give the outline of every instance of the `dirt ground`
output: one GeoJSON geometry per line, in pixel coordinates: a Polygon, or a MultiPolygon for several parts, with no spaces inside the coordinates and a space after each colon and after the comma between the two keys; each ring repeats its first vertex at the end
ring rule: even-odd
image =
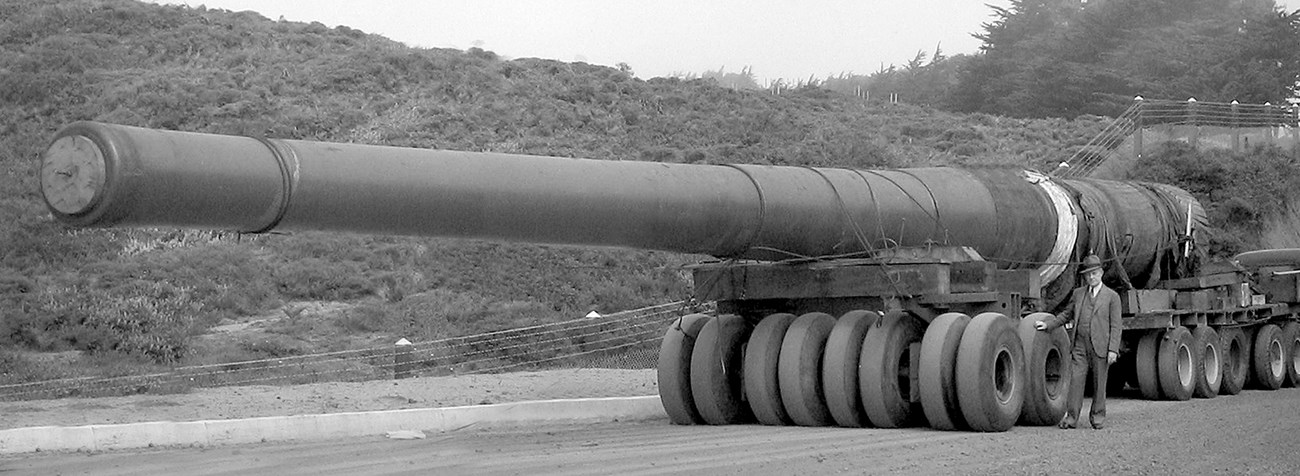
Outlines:
{"type": "MultiPolygon", "coordinates": [[[[1047,427],[1017,427],[1005,433],[943,432],[926,428],[872,429],[781,427],[756,425],[680,426],[661,420],[639,422],[459,429],[416,440],[396,440],[381,436],[323,441],[266,443],[203,448],[160,448],[84,453],[40,453],[0,456],[0,472],[19,474],[86,474],[109,475],[164,474],[305,474],[594,474],[973,474],[1295,474],[1300,465],[1300,389],[1288,388],[1275,391],[1248,390],[1240,395],[1178,402],[1117,398],[1110,402],[1107,428],[1063,430],[1047,427]]],[[[604,371],[582,371],[593,385],[606,380],[604,371]]],[[[526,383],[542,377],[518,375],[526,383]]],[[[135,413],[128,405],[117,412],[135,413]]],[[[290,390],[279,392],[282,401],[290,390]]]]}
{"type": "Polygon", "coordinates": [[[149,421],[184,421],[421,408],[431,408],[553,399],[656,395],[657,389],[655,370],[574,369],[483,375],[472,374],[363,382],[335,382],[290,386],[247,386],[198,389],[186,394],[155,395],[0,402],[0,429],[39,426],[70,426],[129,423],[149,421]]]}

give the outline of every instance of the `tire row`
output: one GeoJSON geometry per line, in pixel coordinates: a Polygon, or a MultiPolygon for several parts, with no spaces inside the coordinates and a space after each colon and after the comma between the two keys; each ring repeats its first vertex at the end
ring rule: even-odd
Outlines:
{"type": "MultiPolygon", "coordinates": [[[[1017,321],[993,312],[971,317],[957,312],[940,315],[928,325],[905,312],[892,312],[882,316],[870,311],[853,311],[837,318],[824,313],[769,315],[752,327],[739,316],[692,314],[676,320],[666,334],[659,354],[658,379],[661,400],[672,423],[716,425],[755,422],[768,425],[828,426],[889,428],[927,424],[941,430],[1004,431],[1014,425],[1054,425],[1064,414],[1069,384],[1070,340],[1064,328],[1038,333],[1032,324],[1051,315],[1037,312],[1017,321]]],[[[1148,332],[1139,338],[1135,351],[1124,354],[1111,370],[1111,393],[1132,385],[1147,399],[1183,400],[1236,394],[1248,386],[1267,390],[1300,385],[1300,322],[1242,328],[1179,327],[1148,332]]]]}
{"type": "Polygon", "coordinates": [[[1184,400],[1237,394],[1247,387],[1269,390],[1300,385],[1300,323],[1288,322],[1283,325],[1268,323],[1250,329],[1239,327],[1213,329],[1207,326],[1185,327],[1149,331],[1139,338],[1136,350],[1130,359],[1121,359],[1112,370],[1112,390],[1120,390],[1126,383],[1136,388],[1145,399],[1184,400]]]}
{"type": "Polygon", "coordinates": [[[1067,390],[1069,341],[1063,328],[1051,333],[1036,332],[1032,324],[1046,315],[1031,315],[1019,321],[994,312],[970,316],[957,313],[942,314],[928,325],[903,310],[880,315],[870,311],[852,311],[837,318],[824,313],[769,315],[751,327],[740,316],[692,314],[678,319],[666,333],[660,352],[658,379],[661,399],[672,423],[717,425],[755,422],[768,425],[867,427],[887,428],[927,424],[942,430],[1004,431],[1016,424],[1052,425],[1063,417],[1067,390]]]}

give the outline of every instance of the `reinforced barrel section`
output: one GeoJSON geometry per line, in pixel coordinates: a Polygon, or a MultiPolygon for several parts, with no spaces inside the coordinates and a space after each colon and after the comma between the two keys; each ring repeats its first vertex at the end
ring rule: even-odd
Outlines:
{"type": "Polygon", "coordinates": [[[875,170],[757,165],[713,165],[617,161],[418,149],[176,132],[80,121],[58,131],[42,158],[41,191],[56,218],[75,226],[168,226],[255,232],[275,230],[327,230],[366,233],[476,238],[559,244],[627,247],[757,260],[871,256],[875,251],[896,246],[954,245],[971,247],[1003,269],[1038,268],[1045,288],[1064,276],[1067,289],[1074,277],[1065,268],[1081,254],[1094,251],[1113,260],[1112,272],[1144,281],[1167,277],[1188,263],[1182,247],[1204,219],[1200,205],[1181,189],[1155,184],[1085,180],[1054,180],[1026,170],[967,170],[939,167],[896,170],[875,170]]]}

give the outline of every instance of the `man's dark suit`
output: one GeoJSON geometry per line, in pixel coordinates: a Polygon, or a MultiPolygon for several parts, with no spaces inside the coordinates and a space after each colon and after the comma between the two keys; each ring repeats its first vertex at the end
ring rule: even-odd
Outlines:
{"type": "Polygon", "coordinates": [[[1102,284],[1094,298],[1088,286],[1079,287],[1073,291],[1070,305],[1060,315],[1044,320],[1048,331],[1070,322],[1074,322],[1071,381],[1067,401],[1067,422],[1076,422],[1080,415],[1085,384],[1084,380],[1091,365],[1094,376],[1094,396],[1090,411],[1090,422],[1099,428],[1105,419],[1106,393],[1109,363],[1108,352],[1119,352],[1121,341],[1122,322],[1120,298],[1116,292],[1102,284]],[[1078,331],[1087,328],[1087,333],[1078,331]]]}

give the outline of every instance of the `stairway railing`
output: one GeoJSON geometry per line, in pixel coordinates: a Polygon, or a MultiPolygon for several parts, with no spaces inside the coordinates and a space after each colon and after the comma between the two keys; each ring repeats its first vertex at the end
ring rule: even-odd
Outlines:
{"type": "Polygon", "coordinates": [[[1124,143],[1132,139],[1132,152],[1139,157],[1143,150],[1142,130],[1156,125],[1225,127],[1239,129],[1269,127],[1297,127],[1297,108],[1288,105],[1223,103],[1197,101],[1193,98],[1186,101],[1162,100],[1150,100],[1137,97],[1132,105],[1117,117],[1090,141],[1052,171],[1051,176],[1066,178],[1087,176],[1103,163],[1114,156],[1124,143]]]}

